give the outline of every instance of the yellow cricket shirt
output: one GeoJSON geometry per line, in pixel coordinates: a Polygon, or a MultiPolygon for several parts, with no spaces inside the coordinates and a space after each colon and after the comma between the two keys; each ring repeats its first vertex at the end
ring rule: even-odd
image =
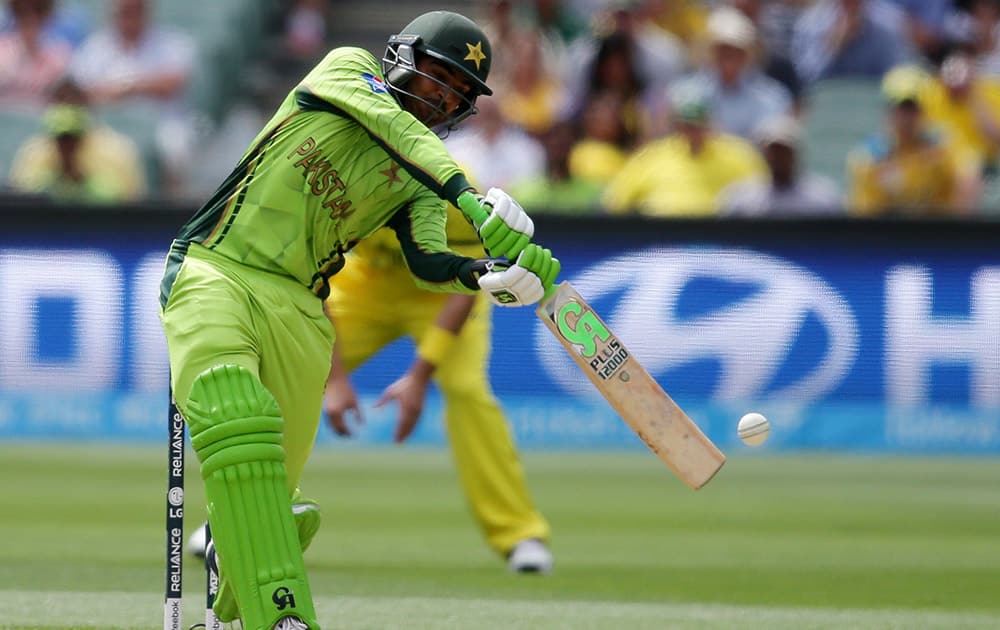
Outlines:
{"type": "Polygon", "coordinates": [[[691,152],[689,143],[683,136],[676,134],[651,142],[630,158],[609,184],[603,199],[606,208],[612,213],[625,213],[633,210],[646,216],[708,216],[716,213],[718,196],[728,185],[752,176],[764,175],[768,169],[753,145],[739,137],[713,132],[707,139],[702,151],[696,155],[691,152]]]}
{"type": "Polygon", "coordinates": [[[948,136],[949,140],[974,153],[983,164],[995,163],[1000,155],[1000,149],[981,131],[978,116],[988,116],[994,127],[1000,128],[1000,81],[986,77],[975,79],[968,99],[956,100],[951,97],[946,87],[938,81],[931,82],[920,98],[928,122],[948,136]]]}

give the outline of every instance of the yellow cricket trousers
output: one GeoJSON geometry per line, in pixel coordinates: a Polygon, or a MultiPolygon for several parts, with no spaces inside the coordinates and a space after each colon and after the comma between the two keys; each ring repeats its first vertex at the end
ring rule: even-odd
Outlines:
{"type": "MultiPolygon", "coordinates": [[[[506,419],[492,391],[488,378],[488,363],[491,346],[491,305],[484,296],[479,296],[473,311],[461,331],[449,357],[435,369],[434,378],[444,400],[446,426],[461,485],[471,509],[490,546],[505,556],[517,542],[526,538],[548,539],[550,532],[548,523],[533,505],[506,419]]],[[[449,296],[418,289],[406,269],[398,267],[374,267],[359,257],[351,257],[349,264],[332,279],[332,288],[327,307],[334,321],[340,352],[346,369],[351,371],[398,337],[407,336],[417,342],[432,324],[449,296]]]]}

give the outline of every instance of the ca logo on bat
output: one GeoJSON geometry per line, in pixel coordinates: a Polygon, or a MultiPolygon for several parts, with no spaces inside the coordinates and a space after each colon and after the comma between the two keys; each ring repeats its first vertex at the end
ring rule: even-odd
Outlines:
{"type": "MultiPolygon", "coordinates": [[[[625,348],[593,311],[585,308],[579,303],[573,300],[567,300],[558,310],[555,315],[555,323],[560,334],[575,347],[581,356],[586,359],[590,368],[603,380],[607,380],[621,368],[629,357],[629,353],[625,348]]],[[[628,380],[627,372],[623,372],[621,376],[622,380],[628,380]]]]}

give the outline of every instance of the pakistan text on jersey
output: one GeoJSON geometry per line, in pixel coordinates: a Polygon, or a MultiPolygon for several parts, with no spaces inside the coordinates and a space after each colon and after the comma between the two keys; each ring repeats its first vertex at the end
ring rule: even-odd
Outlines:
{"type": "Polygon", "coordinates": [[[317,149],[317,143],[311,136],[307,139],[288,155],[286,159],[292,159],[296,156],[300,156],[293,166],[303,168],[303,173],[313,195],[323,197],[322,207],[330,210],[330,218],[336,220],[345,218],[354,212],[351,208],[352,202],[346,198],[347,187],[337,171],[328,160],[323,157],[321,150],[317,149]]]}

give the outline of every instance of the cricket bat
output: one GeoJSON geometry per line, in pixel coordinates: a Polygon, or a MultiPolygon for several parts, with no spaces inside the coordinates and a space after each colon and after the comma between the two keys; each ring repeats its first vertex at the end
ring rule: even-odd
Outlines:
{"type": "Polygon", "coordinates": [[[536,309],[536,313],[564,347],[584,373],[625,422],[666,465],[691,488],[696,490],[708,483],[724,464],[726,457],[658,384],[568,281],[563,281],[549,292],[536,309]]]}

